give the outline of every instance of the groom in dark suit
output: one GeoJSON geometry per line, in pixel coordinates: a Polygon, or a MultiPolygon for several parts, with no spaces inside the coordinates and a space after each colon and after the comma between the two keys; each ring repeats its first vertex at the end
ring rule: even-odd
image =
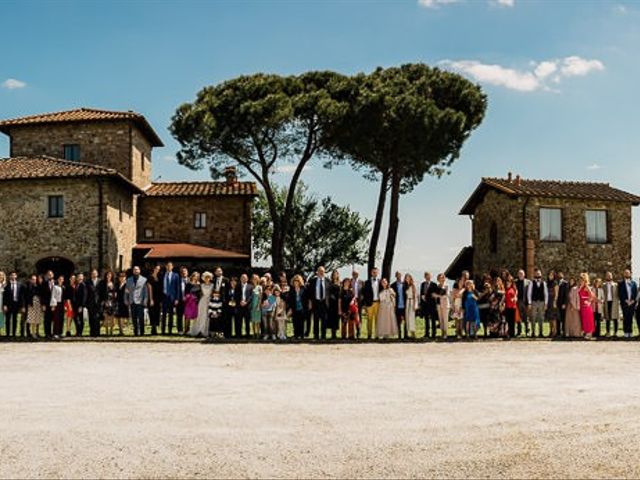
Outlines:
{"type": "Polygon", "coordinates": [[[173,319],[175,307],[178,305],[181,287],[179,275],[173,271],[173,263],[169,261],[166,265],[165,272],[161,280],[162,288],[162,306],[161,329],[162,336],[168,330],[169,335],[173,335],[173,319]]]}
{"type": "Polygon", "coordinates": [[[636,282],[631,277],[631,271],[627,268],[624,272],[624,277],[618,286],[618,293],[623,314],[623,329],[625,338],[630,338],[632,333],[633,325],[633,318],[635,310],[638,293],[638,288],[636,282]]]}
{"type": "Polygon", "coordinates": [[[329,295],[330,281],[325,275],[325,269],[321,265],[317,270],[316,274],[309,282],[309,288],[308,292],[309,300],[309,308],[313,315],[313,331],[314,339],[318,339],[320,335],[323,340],[326,338],[327,322],[329,303],[329,295]]]}

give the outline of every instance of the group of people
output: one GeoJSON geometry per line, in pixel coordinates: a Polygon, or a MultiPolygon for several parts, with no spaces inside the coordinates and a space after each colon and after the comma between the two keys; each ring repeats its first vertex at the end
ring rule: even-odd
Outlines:
{"type": "Polygon", "coordinates": [[[581,337],[618,336],[620,318],[625,338],[632,336],[634,316],[640,328],[640,294],[629,270],[625,270],[622,281],[615,282],[610,272],[592,282],[588,274],[566,280],[561,272],[548,272],[545,278],[539,269],[530,280],[521,269],[514,278],[508,271],[483,275],[477,283],[465,271],[451,286],[442,272],[433,280],[429,272],[418,286],[410,274],[396,273],[393,283],[381,277],[377,268],[372,269],[366,282],[360,279],[357,270],[342,280],[337,270],[328,275],[322,266],[308,280],[297,274],[290,279],[282,271],[275,280],[268,274],[226,278],[219,267],[210,272],[190,272],[183,266],[176,271],[169,261],[163,268],[158,265],[145,277],[137,266],[130,273],[106,271],[101,278],[97,270],[92,270],[86,280],[82,273],[65,278],[50,271],[43,275],[32,275],[24,285],[13,271],[7,276],[0,270],[0,327],[7,337],[58,338],[83,335],[87,324],[89,336],[110,335],[124,335],[124,328],[130,323],[135,336],[145,335],[147,323],[152,335],[185,335],[197,337],[286,340],[290,330],[294,339],[363,338],[365,330],[361,320],[366,317],[366,339],[416,338],[416,317],[424,318],[424,337],[447,339],[451,320],[457,338],[476,338],[481,330],[484,336],[508,339],[519,336],[543,337],[547,322],[549,337],[581,337]]]}

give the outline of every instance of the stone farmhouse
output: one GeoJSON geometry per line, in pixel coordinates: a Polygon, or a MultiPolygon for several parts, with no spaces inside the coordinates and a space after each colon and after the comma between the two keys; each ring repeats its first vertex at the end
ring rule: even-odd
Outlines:
{"type": "Polygon", "coordinates": [[[523,179],[510,173],[506,178],[483,178],[460,211],[460,215],[468,215],[472,221],[472,245],[462,249],[447,270],[447,277],[457,278],[462,270],[469,270],[475,275],[507,269],[513,274],[522,267],[530,278],[535,268],[540,268],[545,272],[553,269],[575,277],[584,271],[601,277],[608,270],[618,276],[631,265],[632,207],[640,204],[640,197],[612,187],[607,183],[536,180],[523,179]]]}
{"type": "Polygon", "coordinates": [[[233,168],[226,170],[226,180],[221,182],[152,182],[152,149],[164,145],[143,115],[131,111],[123,112],[83,108],[74,110],[30,116],[0,121],[0,131],[10,138],[10,157],[0,161],[0,268],[25,274],[50,270],[63,274],[95,268],[119,270],[130,268],[134,262],[142,267],[172,259],[174,263],[207,268],[217,265],[232,269],[251,266],[251,225],[252,205],[257,192],[255,182],[239,182],[233,168]]]}

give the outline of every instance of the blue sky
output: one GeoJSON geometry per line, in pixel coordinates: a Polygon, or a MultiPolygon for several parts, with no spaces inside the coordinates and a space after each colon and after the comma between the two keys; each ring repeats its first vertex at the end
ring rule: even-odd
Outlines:
{"type": "MultiPolygon", "coordinates": [[[[525,177],[607,181],[618,187],[639,193],[640,120],[637,111],[640,100],[640,2],[626,1],[425,0],[359,1],[211,1],[189,2],[152,1],[16,2],[1,0],[0,5],[0,118],[86,106],[109,109],[133,109],[145,115],[167,145],[154,151],[154,178],[165,180],[207,179],[207,171],[193,172],[175,163],[174,156],[177,146],[167,131],[173,111],[181,103],[192,100],[199,88],[242,74],[264,71],[284,74],[329,69],[348,74],[408,62],[439,64],[462,73],[482,84],[490,100],[485,121],[466,145],[450,176],[427,180],[401,200],[401,222],[395,267],[404,270],[443,270],[461,247],[470,243],[470,220],[456,214],[482,176],[504,176],[510,170],[525,177]]],[[[303,174],[312,190],[372,217],[378,188],[344,166],[327,172],[317,163],[303,174]]],[[[634,213],[634,262],[640,257],[637,227],[640,216],[634,213]]],[[[0,157],[8,156],[8,140],[1,138],[0,157]]],[[[278,174],[285,181],[287,172],[278,174]]]]}

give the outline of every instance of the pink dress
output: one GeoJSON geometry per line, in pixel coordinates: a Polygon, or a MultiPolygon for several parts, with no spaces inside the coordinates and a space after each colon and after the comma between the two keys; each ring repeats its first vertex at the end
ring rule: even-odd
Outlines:
{"type": "Polygon", "coordinates": [[[595,331],[594,314],[592,306],[592,293],[590,289],[584,287],[579,289],[578,293],[580,302],[580,316],[582,324],[582,328],[585,334],[591,334],[595,331]]]}

